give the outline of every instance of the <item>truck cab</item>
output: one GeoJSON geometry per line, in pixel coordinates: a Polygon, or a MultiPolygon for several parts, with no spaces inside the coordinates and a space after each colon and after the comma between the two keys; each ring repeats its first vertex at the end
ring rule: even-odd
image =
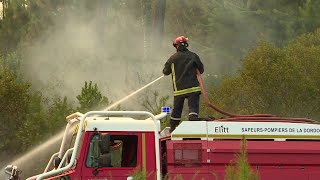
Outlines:
{"type": "Polygon", "coordinates": [[[53,155],[48,163],[47,167],[44,171],[44,173],[28,178],[28,180],[39,179],[100,179],[125,180],[133,179],[135,174],[148,176],[148,179],[161,179],[160,169],[161,161],[159,149],[160,149],[159,137],[160,133],[160,119],[164,118],[168,113],[162,113],[156,116],[148,112],[142,111],[92,111],[85,114],[77,113],[71,115],[67,117],[68,124],[66,128],[64,137],[61,146],[60,151],[53,155]],[[73,147],[66,150],[67,138],[71,135],[69,133],[73,123],[77,124],[73,133],[75,135],[73,139],[73,147]],[[54,169],[50,168],[54,163],[54,169]]]}
{"type": "Polygon", "coordinates": [[[100,120],[95,120],[94,123],[88,123],[87,130],[84,137],[83,142],[84,143],[80,151],[79,165],[76,170],[83,179],[107,178],[108,179],[129,179],[135,171],[139,171],[154,172],[150,175],[156,176],[156,152],[155,146],[158,141],[155,141],[155,129],[153,121],[141,121],[125,118],[111,118],[106,123],[104,119],[100,120]],[[132,121],[137,121],[133,125],[132,121]]]}

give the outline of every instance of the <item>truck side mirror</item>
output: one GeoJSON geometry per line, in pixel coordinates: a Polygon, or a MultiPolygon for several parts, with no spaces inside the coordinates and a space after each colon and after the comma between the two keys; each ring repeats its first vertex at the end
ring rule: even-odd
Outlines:
{"type": "Polygon", "coordinates": [[[54,169],[57,169],[59,165],[61,162],[61,158],[57,157],[55,157],[54,162],[54,169]]]}

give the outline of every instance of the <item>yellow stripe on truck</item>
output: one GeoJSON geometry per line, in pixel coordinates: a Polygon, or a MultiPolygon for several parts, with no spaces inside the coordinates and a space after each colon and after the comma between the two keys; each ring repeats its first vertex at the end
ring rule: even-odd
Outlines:
{"type": "Polygon", "coordinates": [[[318,135],[247,135],[229,134],[228,135],[218,134],[216,135],[210,134],[209,133],[208,138],[233,138],[242,139],[243,137],[247,138],[264,139],[268,138],[271,139],[281,138],[282,139],[320,139],[320,136],[318,135]]]}
{"type": "Polygon", "coordinates": [[[146,134],[144,133],[142,133],[142,164],[143,172],[146,173],[147,169],[146,171],[147,162],[146,149],[147,151],[146,146],[146,134]]]}
{"type": "MultiPolygon", "coordinates": [[[[74,130],[73,135],[77,134],[79,128],[80,122],[76,125],[76,126],[74,130]]],[[[87,120],[84,122],[84,126],[83,130],[84,132],[86,128],[88,123],[87,120]]]]}

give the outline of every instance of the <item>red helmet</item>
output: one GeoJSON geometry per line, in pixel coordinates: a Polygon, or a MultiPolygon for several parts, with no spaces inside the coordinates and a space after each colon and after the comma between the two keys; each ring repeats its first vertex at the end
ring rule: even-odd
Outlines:
{"type": "Polygon", "coordinates": [[[176,38],[173,42],[173,46],[176,47],[178,44],[184,46],[188,47],[188,43],[187,40],[189,39],[184,36],[180,36],[176,38]]]}

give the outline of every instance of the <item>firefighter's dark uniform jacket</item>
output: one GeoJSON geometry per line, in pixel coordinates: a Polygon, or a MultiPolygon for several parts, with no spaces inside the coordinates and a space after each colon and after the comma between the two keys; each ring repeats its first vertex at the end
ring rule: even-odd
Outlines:
{"type": "Polygon", "coordinates": [[[172,79],[174,92],[174,96],[177,96],[195,92],[201,92],[201,88],[200,88],[196,73],[196,69],[199,69],[201,75],[204,71],[203,65],[198,55],[197,54],[190,51],[186,48],[182,48],[184,49],[178,49],[177,52],[168,59],[163,70],[163,74],[167,75],[172,74],[172,79]]]}

